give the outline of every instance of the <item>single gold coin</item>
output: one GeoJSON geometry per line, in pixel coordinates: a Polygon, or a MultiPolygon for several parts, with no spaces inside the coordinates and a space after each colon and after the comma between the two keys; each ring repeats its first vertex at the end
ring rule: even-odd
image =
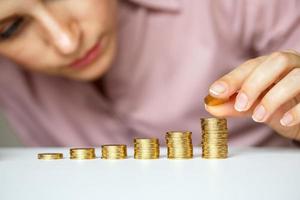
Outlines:
{"type": "Polygon", "coordinates": [[[158,138],[134,138],[134,143],[141,143],[145,144],[143,143],[147,144],[154,143],[155,144],[159,143],[159,142],[158,138]]]}
{"type": "Polygon", "coordinates": [[[221,130],[222,129],[226,129],[227,127],[227,120],[224,118],[201,118],[201,126],[204,131],[206,129],[211,130],[217,128],[221,130]]]}
{"type": "Polygon", "coordinates": [[[206,141],[221,140],[228,140],[228,136],[215,136],[207,135],[203,135],[202,138],[202,140],[206,141]]]}
{"type": "Polygon", "coordinates": [[[202,158],[207,159],[225,159],[229,157],[226,155],[218,156],[220,155],[202,155],[202,158]]]}
{"type": "Polygon", "coordinates": [[[44,160],[54,160],[63,159],[63,154],[61,153],[39,153],[37,157],[39,158],[37,159],[44,160]]]}
{"type": "Polygon", "coordinates": [[[168,131],[166,134],[166,138],[191,138],[192,132],[188,131],[168,131]]]}
{"type": "Polygon", "coordinates": [[[205,104],[209,106],[214,106],[223,104],[227,102],[228,100],[229,99],[224,99],[216,98],[210,95],[207,95],[204,99],[205,104]]]}

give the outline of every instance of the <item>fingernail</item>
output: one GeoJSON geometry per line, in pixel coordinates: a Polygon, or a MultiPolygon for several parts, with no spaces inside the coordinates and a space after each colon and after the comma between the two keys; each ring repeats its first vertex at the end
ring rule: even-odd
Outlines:
{"type": "Polygon", "coordinates": [[[215,83],[211,86],[209,91],[213,94],[215,95],[219,95],[223,93],[227,90],[226,84],[224,83],[218,82],[216,83],[215,83]]]}
{"type": "Polygon", "coordinates": [[[265,106],[259,105],[255,110],[253,115],[252,117],[254,121],[258,122],[262,122],[264,119],[267,113],[265,108],[263,107],[265,106]]]}
{"type": "Polygon", "coordinates": [[[284,114],[285,115],[281,118],[280,122],[283,126],[287,126],[291,124],[293,121],[293,116],[289,113],[288,113],[284,114]]]}
{"type": "Polygon", "coordinates": [[[243,111],[247,108],[248,102],[248,98],[246,94],[241,92],[241,93],[238,94],[236,98],[236,101],[234,106],[237,111],[243,111]]]}

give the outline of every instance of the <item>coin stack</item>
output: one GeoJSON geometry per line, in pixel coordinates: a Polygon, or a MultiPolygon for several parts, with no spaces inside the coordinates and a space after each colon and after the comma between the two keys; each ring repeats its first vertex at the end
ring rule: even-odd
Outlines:
{"type": "Polygon", "coordinates": [[[188,131],[171,131],[166,133],[167,154],[167,155],[169,159],[188,159],[193,158],[193,152],[192,137],[192,133],[188,131]]]}
{"type": "Polygon", "coordinates": [[[222,119],[218,118],[202,118],[201,120],[202,134],[202,156],[203,158],[212,159],[214,158],[221,159],[227,158],[228,152],[228,137],[227,120],[223,118],[222,119]]]}
{"type": "Polygon", "coordinates": [[[70,159],[83,160],[90,159],[94,159],[96,158],[95,153],[95,149],[93,148],[74,148],[70,149],[70,159]]]}
{"type": "Polygon", "coordinates": [[[148,138],[150,139],[142,138],[135,138],[134,141],[134,158],[137,159],[158,159],[159,157],[160,152],[159,147],[159,140],[156,138],[148,138]]]}
{"type": "Polygon", "coordinates": [[[115,144],[117,145],[111,144],[113,145],[102,145],[102,159],[123,159],[127,158],[127,146],[122,144],[115,144]]]}
{"type": "Polygon", "coordinates": [[[38,159],[43,160],[54,160],[63,159],[63,154],[61,153],[39,153],[38,155],[38,159]]]}

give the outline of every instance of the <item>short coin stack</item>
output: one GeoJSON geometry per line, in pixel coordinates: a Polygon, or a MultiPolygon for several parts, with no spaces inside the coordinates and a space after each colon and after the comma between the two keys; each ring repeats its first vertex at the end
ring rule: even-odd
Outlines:
{"type": "Polygon", "coordinates": [[[96,158],[95,153],[95,149],[93,148],[73,148],[71,149],[70,150],[70,159],[83,160],[94,159],[96,158]]]}
{"type": "Polygon", "coordinates": [[[188,159],[193,158],[193,152],[192,137],[192,133],[188,131],[171,131],[166,133],[167,154],[167,155],[169,159],[188,159]]]}
{"type": "Polygon", "coordinates": [[[142,138],[135,138],[134,141],[134,158],[137,159],[158,159],[159,157],[160,152],[159,147],[159,140],[156,138],[148,138],[150,139],[142,138]]]}
{"type": "Polygon", "coordinates": [[[201,120],[202,134],[202,157],[208,159],[216,158],[218,159],[222,159],[227,158],[228,150],[228,136],[227,121],[226,119],[214,118],[202,118],[201,120]]]}
{"type": "Polygon", "coordinates": [[[102,159],[123,159],[127,158],[127,146],[122,144],[113,144],[111,145],[102,145],[102,159]]]}

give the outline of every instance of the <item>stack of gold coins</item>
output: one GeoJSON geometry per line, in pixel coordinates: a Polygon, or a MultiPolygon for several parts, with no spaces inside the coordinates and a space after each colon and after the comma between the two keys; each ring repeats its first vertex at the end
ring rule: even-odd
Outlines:
{"type": "Polygon", "coordinates": [[[38,155],[38,159],[43,160],[52,160],[63,159],[63,154],[61,153],[39,153],[38,155]]]}
{"type": "Polygon", "coordinates": [[[148,138],[150,139],[142,138],[135,138],[134,141],[134,158],[137,159],[158,159],[159,157],[160,152],[159,147],[159,140],[156,138],[148,138]]]}
{"type": "Polygon", "coordinates": [[[102,145],[102,159],[123,159],[127,158],[127,146],[123,144],[112,144],[110,145],[102,145]]]}
{"type": "Polygon", "coordinates": [[[93,148],[74,148],[70,149],[70,159],[84,160],[89,159],[95,159],[96,157],[95,153],[95,149],[93,148]]]}
{"type": "Polygon", "coordinates": [[[166,134],[167,154],[169,159],[189,159],[193,157],[193,152],[192,137],[192,133],[188,131],[171,131],[166,133],[166,134]]]}
{"type": "Polygon", "coordinates": [[[202,157],[208,159],[213,158],[222,159],[227,158],[228,154],[228,137],[227,120],[223,118],[222,119],[218,118],[203,118],[202,120],[201,118],[202,136],[202,157]]]}

